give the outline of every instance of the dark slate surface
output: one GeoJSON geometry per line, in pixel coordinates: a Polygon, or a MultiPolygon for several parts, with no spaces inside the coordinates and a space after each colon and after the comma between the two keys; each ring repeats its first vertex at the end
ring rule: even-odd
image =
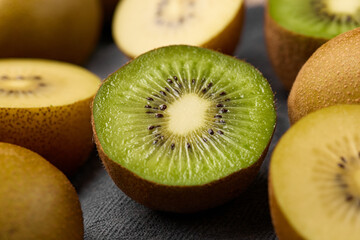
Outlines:
{"type": "MultiPolygon", "coordinates": [[[[278,118],[277,127],[270,148],[269,152],[255,181],[241,196],[222,206],[199,213],[188,215],[173,214],[154,211],[136,203],[125,195],[122,191],[118,189],[104,169],[95,150],[92,157],[80,170],[72,180],[79,194],[84,218],[85,240],[98,239],[239,239],[249,240],[262,239],[277,239],[270,218],[267,191],[267,175],[269,158],[276,143],[289,126],[286,101],[287,93],[278,81],[270,65],[265,48],[263,29],[263,15],[264,9],[260,7],[247,9],[244,29],[235,56],[252,64],[261,71],[269,81],[275,93],[278,118]]],[[[90,70],[103,78],[116,70],[129,60],[119,51],[109,37],[103,38],[98,48],[86,66],[90,70]]]]}

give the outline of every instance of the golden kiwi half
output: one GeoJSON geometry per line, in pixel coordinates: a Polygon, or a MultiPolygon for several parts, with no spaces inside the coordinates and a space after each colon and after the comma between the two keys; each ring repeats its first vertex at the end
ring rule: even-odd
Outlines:
{"type": "Polygon", "coordinates": [[[100,79],[85,69],[71,64],[47,60],[25,59],[5,59],[0,61],[0,141],[16,144],[30,149],[38,153],[67,174],[72,174],[88,157],[93,147],[90,119],[90,103],[100,84],[100,79]]]}

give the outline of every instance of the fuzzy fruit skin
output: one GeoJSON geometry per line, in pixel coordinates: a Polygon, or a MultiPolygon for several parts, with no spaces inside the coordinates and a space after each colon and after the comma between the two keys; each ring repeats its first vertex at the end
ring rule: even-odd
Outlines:
{"type": "Polygon", "coordinates": [[[315,38],[295,33],[284,28],[274,21],[270,15],[268,4],[265,11],[265,36],[267,51],[272,65],[279,79],[282,83],[286,90],[290,91],[298,73],[302,66],[307,60],[321,45],[325,43],[328,39],[319,38],[315,38]]]}
{"type": "Polygon", "coordinates": [[[203,185],[189,186],[173,186],[161,184],[147,180],[135,174],[109,158],[103,150],[96,133],[94,119],[92,113],[92,124],[94,135],[94,140],[97,147],[98,153],[108,173],[116,185],[127,195],[134,200],[143,205],[152,209],[157,210],[180,213],[191,213],[200,211],[215,207],[231,200],[239,195],[252,183],[256,176],[267,153],[272,137],[270,138],[269,143],[258,160],[252,165],[245,169],[242,169],[226,177],[203,185]]]}
{"type": "Polygon", "coordinates": [[[79,200],[76,191],[64,174],[36,153],[21,147],[5,143],[0,143],[0,239],[15,240],[37,240],[41,239],[58,240],[68,239],[77,240],[83,239],[84,230],[82,213],[79,200]]]}
{"type": "Polygon", "coordinates": [[[268,184],[268,188],[269,202],[271,215],[272,223],[275,228],[276,236],[277,234],[278,239],[283,240],[291,239],[292,240],[305,240],[304,238],[300,236],[290,224],[282,212],[277,202],[276,197],[274,194],[271,177],[271,173],[269,173],[268,184]]]}
{"type": "Polygon", "coordinates": [[[102,20],[102,16],[101,5],[99,0],[38,0],[0,0],[0,58],[42,58],[53,59],[80,64],[84,62],[90,55],[97,43],[101,28],[102,20]]]}
{"type": "Polygon", "coordinates": [[[340,35],[332,39],[318,49],[311,57],[302,68],[298,75],[288,98],[288,105],[289,119],[292,124],[298,121],[299,119],[316,110],[333,105],[342,104],[360,104],[360,69],[359,65],[360,59],[360,27],[340,35]]]}
{"type": "MultiPolygon", "coordinates": [[[[212,49],[226,54],[232,55],[235,51],[241,36],[245,14],[245,1],[243,1],[241,6],[239,10],[233,19],[223,30],[206,42],[198,46],[200,47],[212,49]]],[[[125,48],[117,43],[119,49],[127,56],[132,59],[138,56],[130,52],[125,48]]],[[[115,43],[117,38],[113,33],[113,38],[115,39],[115,43]]],[[[113,20],[113,29],[116,27],[113,20]]],[[[119,3],[117,7],[121,6],[119,3]]],[[[112,32],[115,33],[114,29],[112,32]]],[[[116,9],[114,14],[116,14],[116,9]]],[[[158,48],[162,46],[156,47],[158,48]]],[[[171,45],[171,43],[168,44],[171,45]]]]}
{"type": "Polygon", "coordinates": [[[16,144],[24,147],[36,152],[49,161],[58,168],[69,176],[73,174],[77,169],[81,165],[87,160],[93,148],[90,109],[92,97],[68,105],[33,108],[0,108],[0,141],[16,144]]]}

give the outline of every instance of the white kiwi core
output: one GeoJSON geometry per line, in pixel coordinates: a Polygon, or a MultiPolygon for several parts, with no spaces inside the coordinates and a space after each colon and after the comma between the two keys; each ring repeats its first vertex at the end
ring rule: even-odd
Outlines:
{"type": "Polygon", "coordinates": [[[177,101],[170,105],[167,112],[169,116],[168,129],[171,132],[178,135],[186,135],[191,132],[203,126],[205,122],[206,118],[206,114],[211,104],[211,102],[205,99],[201,98],[195,94],[187,94],[177,101]]]}
{"type": "Polygon", "coordinates": [[[357,11],[360,7],[360,1],[358,0],[340,0],[342,1],[336,0],[328,0],[328,8],[331,12],[339,14],[351,14],[351,15],[357,12],[357,11]]]}

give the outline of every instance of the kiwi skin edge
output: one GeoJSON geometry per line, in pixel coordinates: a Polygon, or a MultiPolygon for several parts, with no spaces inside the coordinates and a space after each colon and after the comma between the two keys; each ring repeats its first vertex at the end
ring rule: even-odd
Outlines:
{"type": "Polygon", "coordinates": [[[271,178],[271,174],[269,171],[268,184],[268,188],[269,202],[271,215],[272,223],[275,228],[275,231],[277,236],[280,240],[283,239],[299,240],[303,240],[304,238],[299,235],[295,230],[289,223],[282,212],[278,204],[275,196],[273,192],[273,190],[271,178]]]}
{"type": "Polygon", "coordinates": [[[99,156],[103,163],[107,171],[114,182],[124,193],[134,200],[143,205],[152,209],[180,213],[191,213],[200,211],[215,207],[233,199],[242,193],[254,180],[259,170],[266,155],[274,133],[275,128],[267,146],[258,160],[252,165],[247,168],[237,171],[223,178],[203,185],[191,186],[168,186],[163,184],[159,184],[145,179],[135,174],[119,164],[110,159],[103,150],[98,138],[96,132],[93,114],[93,101],[91,105],[91,122],[94,135],[94,139],[98,152],[99,156]]]}
{"type": "Polygon", "coordinates": [[[90,122],[90,104],[93,97],[67,105],[36,108],[0,108],[0,141],[14,144],[22,146],[36,152],[53,164],[67,175],[72,176],[80,165],[81,165],[87,160],[93,148],[92,133],[90,122]]]}
{"type": "Polygon", "coordinates": [[[271,18],[269,8],[269,3],[267,3],[265,9],[265,36],[267,52],[271,63],[279,79],[288,91],[291,89],[292,85],[295,80],[298,73],[302,66],[312,54],[318,48],[328,40],[323,38],[314,38],[292,32],[282,27],[271,18]]]}

